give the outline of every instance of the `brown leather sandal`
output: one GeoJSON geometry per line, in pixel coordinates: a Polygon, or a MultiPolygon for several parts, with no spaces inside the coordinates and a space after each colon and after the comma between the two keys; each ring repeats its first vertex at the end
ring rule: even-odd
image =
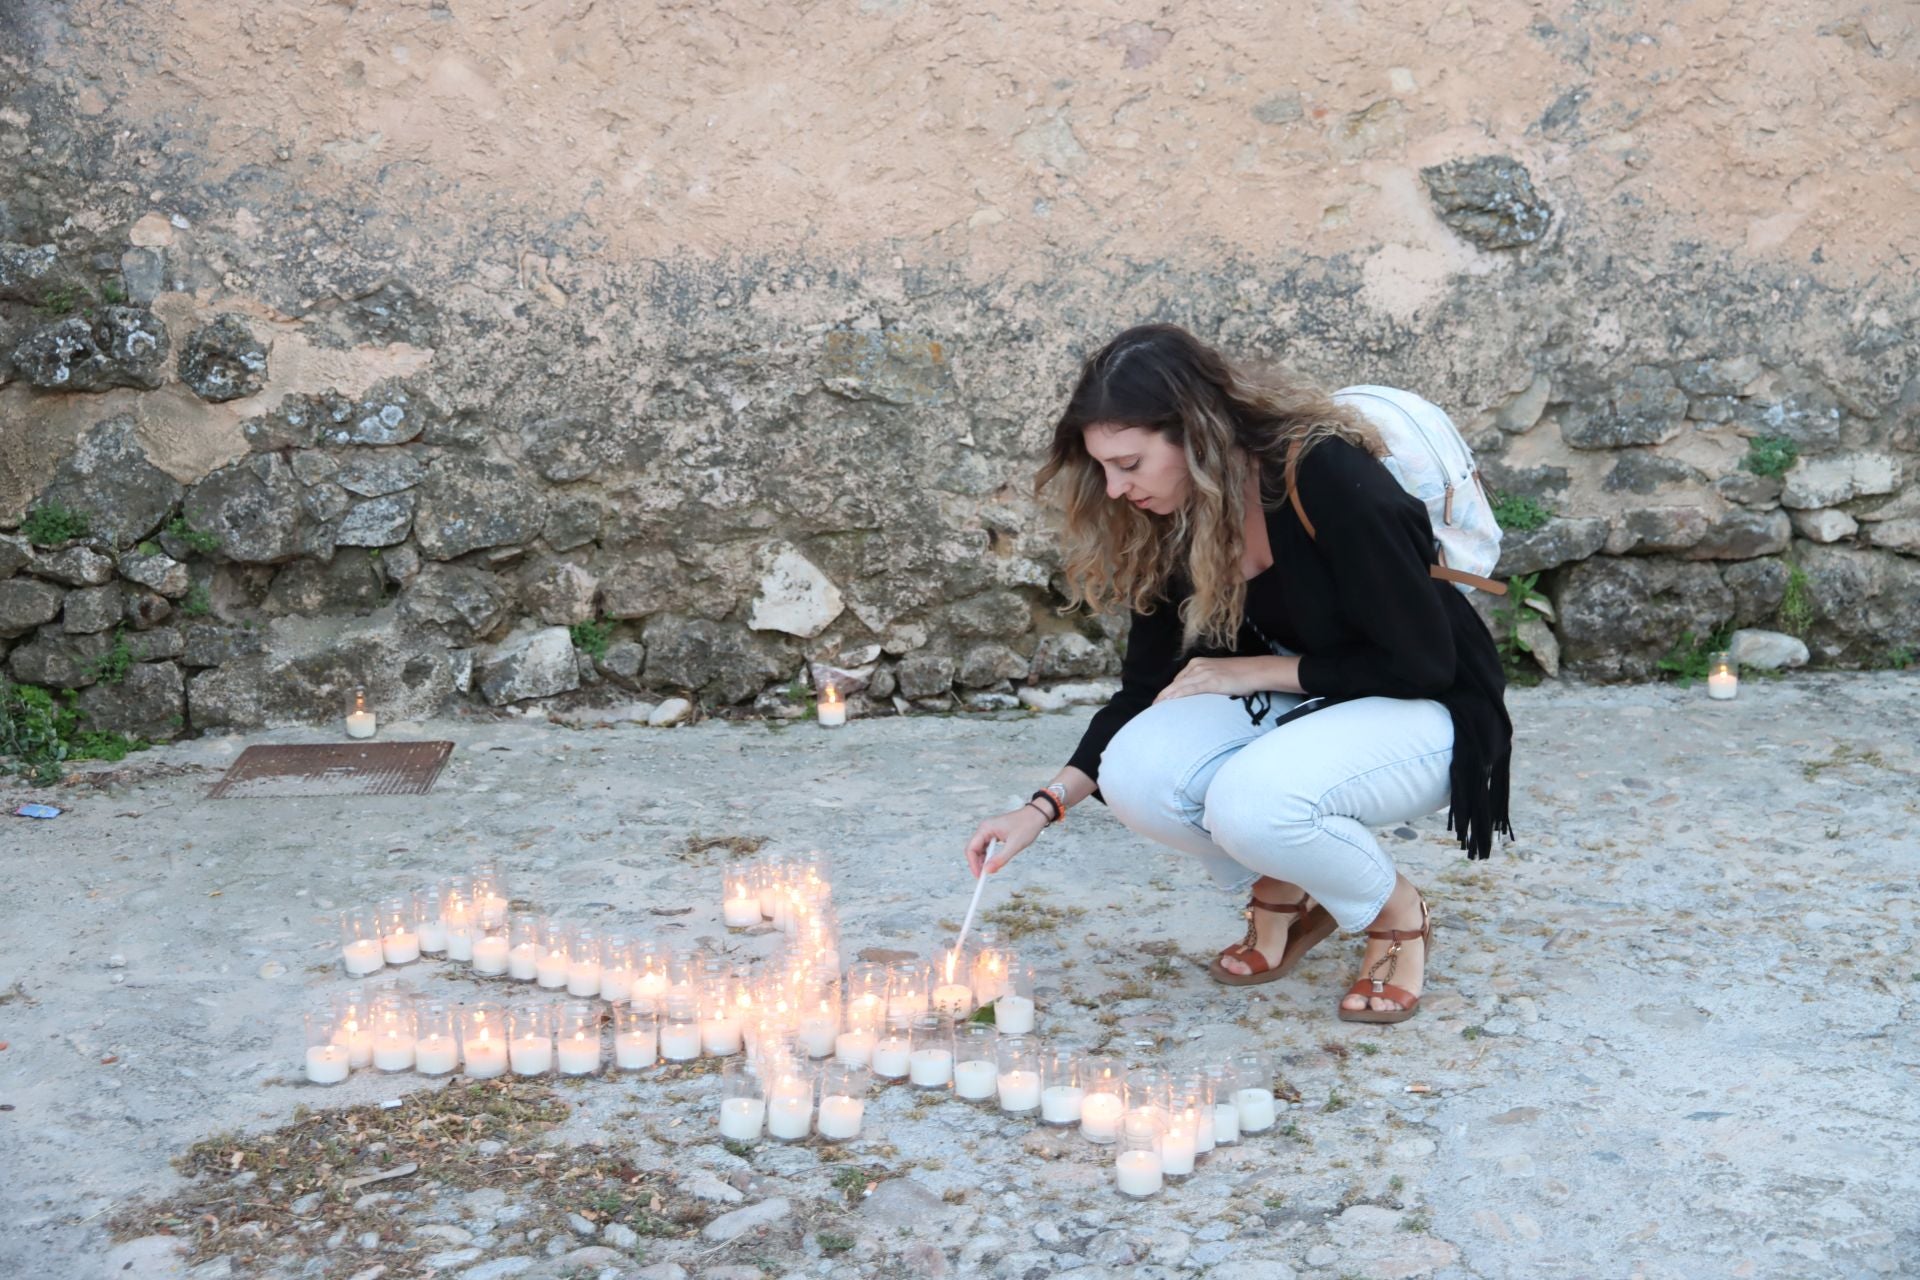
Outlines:
{"type": "Polygon", "coordinates": [[[1390,944],[1383,956],[1369,967],[1365,976],[1357,980],[1342,999],[1356,995],[1389,999],[1401,1004],[1401,1009],[1377,1010],[1368,1007],[1349,1009],[1342,1004],[1336,1007],[1340,1020],[1359,1023],[1390,1024],[1406,1021],[1417,1013],[1420,997],[1390,983],[1398,962],[1397,958],[1405,941],[1422,940],[1424,944],[1423,967],[1431,955],[1432,926],[1427,904],[1421,897],[1422,928],[1418,930],[1367,930],[1366,937],[1387,940],[1390,944]],[[1383,963],[1387,972],[1381,977],[1374,976],[1383,963]]]}
{"type": "Polygon", "coordinates": [[[1292,904],[1270,904],[1251,896],[1244,914],[1248,922],[1244,940],[1225,949],[1210,964],[1209,973],[1216,981],[1229,986],[1253,985],[1277,980],[1287,975],[1309,950],[1334,932],[1337,926],[1332,917],[1318,903],[1309,907],[1309,897],[1292,904]],[[1257,933],[1252,914],[1256,909],[1279,914],[1305,913],[1291,926],[1281,957],[1270,965],[1255,945],[1257,933]],[[1243,974],[1225,969],[1222,962],[1228,958],[1238,958],[1251,970],[1243,974]]]}

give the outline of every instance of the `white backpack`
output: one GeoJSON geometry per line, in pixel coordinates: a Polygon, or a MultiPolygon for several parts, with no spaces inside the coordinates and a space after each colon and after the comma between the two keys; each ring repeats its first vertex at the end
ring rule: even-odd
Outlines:
{"type": "MultiPolygon", "coordinates": [[[[1478,589],[1505,595],[1506,586],[1488,577],[1498,563],[1501,535],[1472,453],[1448,415],[1436,405],[1411,392],[1383,386],[1362,385],[1343,388],[1333,393],[1335,401],[1359,411],[1377,430],[1389,454],[1381,460],[1400,485],[1426,505],[1435,535],[1439,563],[1430,570],[1432,576],[1454,583],[1462,591],[1478,589]]],[[[1294,489],[1290,461],[1287,487],[1297,514],[1311,537],[1315,534],[1294,489]]]]}

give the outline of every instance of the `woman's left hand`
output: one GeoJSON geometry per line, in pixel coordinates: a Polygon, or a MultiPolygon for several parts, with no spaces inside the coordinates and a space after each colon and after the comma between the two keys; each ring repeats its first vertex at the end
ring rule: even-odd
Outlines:
{"type": "Polygon", "coordinates": [[[1298,692],[1298,658],[1289,656],[1267,657],[1201,658],[1191,659],[1156,698],[1155,703],[1179,697],[1209,693],[1230,696],[1243,696],[1259,692],[1298,692]]]}

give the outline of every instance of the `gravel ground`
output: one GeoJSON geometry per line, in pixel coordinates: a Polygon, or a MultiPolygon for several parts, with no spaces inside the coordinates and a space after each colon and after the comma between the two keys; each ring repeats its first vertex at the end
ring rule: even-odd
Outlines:
{"type": "MultiPolygon", "coordinates": [[[[1190,1179],[1144,1205],[1122,1201],[1096,1148],[964,1106],[885,1090],[856,1143],[728,1150],[716,1141],[713,1076],[603,1078],[557,1088],[572,1114],[532,1140],[562,1163],[608,1152],[701,1210],[686,1231],[629,1238],[613,1205],[581,1212],[519,1177],[477,1187],[416,1174],[341,1201],[372,1224],[360,1232],[294,1213],[271,1266],[138,1228],[187,1186],[169,1162],[210,1133],[268,1134],[298,1114],[447,1087],[415,1076],[360,1073],[331,1091],[294,1082],[302,1007],[342,987],[328,911],[499,857],[517,893],[554,913],[762,955],[776,940],[718,926],[721,850],[688,853],[688,836],[765,836],[769,848],[830,852],[846,947],[925,948],[967,905],[958,848],[976,818],[1038,785],[1070,751],[1086,713],[873,719],[839,731],[762,723],[580,730],[525,716],[389,726],[383,737],[451,737],[455,757],[430,797],[207,800],[219,771],[250,742],[320,740],[299,730],[174,744],[50,790],[0,786],[8,810],[30,798],[68,807],[57,821],[0,818],[9,889],[0,911],[0,1276],[131,1277],[236,1275],[549,1277],[1041,1275],[1254,1278],[1920,1276],[1915,904],[1920,851],[1920,677],[1885,674],[1750,682],[1736,703],[1709,703],[1700,689],[1552,687],[1517,692],[1516,842],[1485,864],[1461,860],[1435,815],[1382,835],[1434,904],[1438,937],[1423,1012],[1397,1028],[1343,1025],[1332,1014],[1359,950],[1352,940],[1324,945],[1287,981],[1243,991],[1215,987],[1201,966],[1240,923],[1198,868],[1141,842],[1091,804],[989,886],[987,901],[1038,927],[1021,943],[1040,971],[1044,1033],[1142,1061],[1196,1062],[1251,1043],[1269,1047],[1298,1096],[1276,1132],[1218,1152],[1190,1179]]],[[[472,980],[430,961],[406,972],[420,989],[472,993],[472,980]]],[[[286,1190],[269,1169],[256,1198],[286,1190]]]]}

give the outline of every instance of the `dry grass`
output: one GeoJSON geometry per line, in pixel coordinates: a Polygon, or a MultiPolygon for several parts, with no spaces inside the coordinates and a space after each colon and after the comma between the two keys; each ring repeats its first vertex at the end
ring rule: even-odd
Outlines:
{"type": "Polygon", "coordinates": [[[706,855],[715,850],[724,850],[729,857],[745,857],[758,852],[768,841],[768,837],[752,835],[730,835],[704,836],[697,829],[685,838],[681,856],[684,860],[697,861],[706,861],[706,855]]]}
{"type": "Polygon", "coordinates": [[[1079,920],[1086,914],[1084,908],[1077,906],[1060,907],[1041,900],[1046,891],[1037,887],[1012,892],[1007,902],[983,913],[980,919],[999,929],[1002,936],[1011,941],[1036,934],[1056,932],[1064,925],[1079,920]]]}

